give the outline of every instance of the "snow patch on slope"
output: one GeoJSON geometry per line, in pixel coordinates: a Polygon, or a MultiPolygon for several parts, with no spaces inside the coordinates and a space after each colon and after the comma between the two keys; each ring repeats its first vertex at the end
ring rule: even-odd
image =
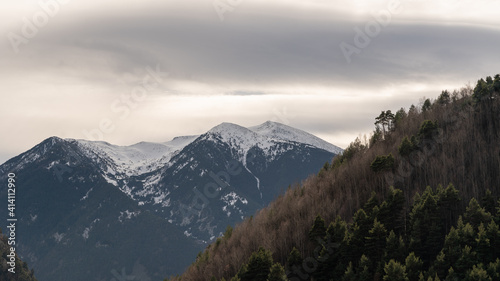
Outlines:
{"type": "Polygon", "coordinates": [[[103,169],[108,176],[107,181],[115,185],[117,184],[112,178],[122,179],[131,176],[135,176],[151,172],[159,169],[168,163],[173,156],[198,137],[196,136],[185,136],[183,137],[175,137],[172,141],[161,143],[142,142],[129,146],[119,146],[100,141],[74,140],[68,140],[75,142],[89,158],[93,159],[97,163],[103,165],[103,169]]]}

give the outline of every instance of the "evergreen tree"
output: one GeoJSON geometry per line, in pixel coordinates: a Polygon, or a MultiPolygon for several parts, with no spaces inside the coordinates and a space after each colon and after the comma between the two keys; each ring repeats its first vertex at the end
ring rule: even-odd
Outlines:
{"type": "Polygon", "coordinates": [[[500,257],[500,233],[499,226],[492,220],[491,220],[486,229],[486,239],[488,240],[490,247],[491,248],[487,249],[488,253],[486,257],[488,261],[492,261],[496,257],[500,257]]]}
{"type": "Polygon", "coordinates": [[[349,264],[346,270],[342,279],[342,281],[357,281],[357,278],[355,272],[353,268],[352,262],[349,262],[349,264]]]}
{"type": "Polygon", "coordinates": [[[449,92],[446,90],[444,90],[438,98],[437,100],[438,104],[442,105],[446,105],[450,103],[451,100],[449,92]]]}
{"type": "Polygon", "coordinates": [[[495,211],[496,204],[495,200],[490,190],[488,189],[487,188],[485,195],[481,200],[481,204],[485,210],[487,212],[493,215],[494,213],[495,215],[496,209],[495,211]]]}
{"type": "Polygon", "coordinates": [[[406,258],[405,262],[405,266],[407,274],[409,281],[416,281],[419,279],[419,275],[421,271],[423,264],[422,260],[413,253],[415,252],[411,252],[406,258]]]}
{"type": "Polygon", "coordinates": [[[379,220],[383,223],[387,230],[395,230],[396,234],[400,234],[404,228],[404,213],[403,213],[405,202],[404,196],[402,190],[395,188],[391,186],[389,189],[389,195],[386,200],[386,204],[382,204],[380,207],[380,212],[379,220]]]}
{"type": "Polygon", "coordinates": [[[430,110],[430,109],[432,105],[431,101],[429,100],[431,99],[426,99],[423,104],[422,107],[422,112],[426,112],[426,111],[430,110]]]}
{"type": "Polygon", "coordinates": [[[366,238],[366,246],[365,253],[371,260],[376,261],[381,261],[384,252],[386,239],[386,234],[387,232],[383,224],[381,224],[376,218],[373,224],[373,227],[369,230],[369,234],[366,238]]]}
{"type": "Polygon", "coordinates": [[[430,139],[438,127],[437,122],[433,122],[429,120],[425,120],[421,125],[421,126],[418,133],[418,137],[421,139],[430,139]]]}
{"type": "Polygon", "coordinates": [[[354,215],[353,219],[353,223],[351,227],[351,232],[348,238],[348,246],[349,250],[348,255],[350,261],[355,261],[359,259],[364,252],[365,248],[366,239],[372,226],[372,222],[363,209],[359,209],[354,215]]]}
{"type": "Polygon", "coordinates": [[[446,264],[447,266],[454,265],[461,255],[462,246],[461,245],[461,241],[458,230],[453,227],[452,227],[449,233],[446,235],[443,250],[442,250],[445,255],[446,264]]]}
{"type": "MultiPolygon", "coordinates": [[[[476,252],[474,251],[473,250],[471,246],[466,245],[462,250],[462,254],[461,256],[456,263],[456,268],[458,273],[466,272],[468,270],[474,265],[477,264],[476,256],[476,252]]],[[[459,274],[460,277],[464,276],[462,275],[464,274],[459,274]]]]}
{"type": "Polygon", "coordinates": [[[370,197],[368,200],[363,207],[363,208],[367,214],[372,220],[375,219],[376,215],[374,212],[374,209],[379,203],[376,193],[373,190],[370,197]]]}
{"type": "Polygon", "coordinates": [[[393,230],[391,230],[386,240],[386,251],[384,260],[388,261],[392,259],[396,261],[400,262],[404,261],[406,249],[405,248],[405,244],[403,239],[400,235],[398,239],[398,237],[393,230]]]}
{"type": "Polygon", "coordinates": [[[287,259],[287,267],[290,269],[294,267],[294,266],[298,266],[302,265],[303,259],[300,253],[297,248],[293,247],[293,248],[289,255],[287,259]]]}
{"type": "Polygon", "coordinates": [[[448,271],[448,273],[446,277],[445,281],[459,281],[459,278],[455,272],[453,268],[454,267],[450,267],[448,271]]]}
{"type": "Polygon", "coordinates": [[[293,248],[289,255],[288,254],[287,262],[286,267],[287,265],[288,276],[289,276],[291,280],[300,280],[300,273],[302,270],[302,266],[303,260],[302,256],[298,250],[294,247],[293,248]]]}
{"type": "Polygon", "coordinates": [[[318,239],[322,239],[325,237],[326,233],[326,228],[324,219],[319,215],[317,215],[315,219],[312,227],[310,231],[309,232],[309,239],[314,242],[318,242],[318,239]]]}
{"type": "Polygon", "coordinates": [[[357,280],[360,281],[369,281],[373,280],[373,275],[371,272],[370,268],[372,263],[368,257],[364,255],[362,255],[359,261],[359,264],[357,270],[357,280]]]}
{"type": "Polygon", "coordinates": [[[385,127],[387,123],[387,119],[386,112],[382,111],[381,113],[376,119],[375,125],[381,125],[382,127],[382,136],[385,137],[386,133],[385,127]]]}
{"type": "Polygon", "coordinates": [[[467,274],[465,280],[468,281],[492,281],[492,278],[488,275],[487,271],[483,268],[482,264],[478,264],[480,265],[474,265],[472,269],[467,274]]]}
{"type": "Polygon", "coordinates": [[[287,281],[287,277],[286,276],[285,271],[282,265],[278,263],[276,263],[271,267],[270,271],[267,281],[287,281]]]}
{"type": "Polygon", "coordinates": [[[442,224],[439,215],[439,211],[437,202],[437,198],[430,187],[427,187],[425,191],[420,198],[418,202],[416,201],[410,214],[410,223],[411,227],[410,238],[410,249],[415,252],[418,256],[422,257],[424,264],[428,265],[429,261],[435,257],[442,247],[442,224]]]}
{"type": "Polygon", "coordinates": [[[407,136],[405,136],[402,141],[399,147],[398,146],[398,151],[400,154],[400,155],[405,157],[409,156],[412,152],[416,150],[417,148],[410,140],[407,136]]]}
{"type": "Polygon", "coordinates": [[[397,262],[393,260],[390,260],[389,263],[385,263],[384,269],[385,275],[383,276],[383,280],[386,281],[407,281],[409,280],[405,271],[405,266],[404,266],[397,262]]]}
{"type": "Polygon", "coordinates": [[[438,193],[438,205],[444,224],[444,228],[446,234],[452,226],[456,223],[458,210],[458,203],[460,202],[460,198],[457,190],[451,182],[444,190],[438,188],[439,192],[438,193]]]}
{"type": "Polygon", "coordinates": [[[485,209],[480,206],[478,202],[474,197],[470,201],[465,213],[464,217],[464,221],[471,224],[474,228],[476,228],[482,223],[489,223],[489,222],[491,218],[491,214],[485,211],[485,209]]]}
{"type": "Polygon", "coordinates": [[[496,262],[490,262],[487,267],[487,269],[486,269],[489,276],[494,280],[500,280],[500,259],[498,258],[494,261],[496,262]]]}
{"type": "Polygon", "coordinates": [[[346,240],[347,226],[346,222],[341,219],[338,215],[333,223],[331,222],[326,232],[326,242],[330,248],[324,248],[321,253],[322,260],[319,264],[318,269],[315,274],[318,280],[322,280],[323,277],[327,280],[342,276],[345,270],[346,263],[343,257],[346,254],[345,249],[349,250],[346,246],[346,240]]]}
{"type": "Polygon", "coordinates": [[[404,108],[400,108],[396,113],[394,117],[394,126],[397,127],[398,127],[401,122],[407,117],[407,114],[404,108]]]}
{"type": "Polygon", "coordinates": [[[496,256],[492,256],[492,251],[494,251],[495,250],[491,249],[490,240],[488,237],[485,227],[483,223],[481,223],[478,228],[477,234],[476,237],[476,242],[475,249],[477,253],[477,257],[478,261],[483,262],[489,262],[494,260],[492,259],[496,258],[496,256]]]}
{"type": "Polygon", "coordinates": [[[372,163],[371,162],[370,168],[375,172],[383,171],[392,170],[394,166],[395,160],[392,154],[391,153],[386,156],[385,155],[379,156],[378,155],[372,163]]]}
{"type": "Polygon", "coordinates": [[[267,278],[270,272],[270,269],[273,264],[272,255],[270,251],[264,249],[264,248],[260,247],[258,251],[253,253],[250,258],[248,263],[244,271],[239,274],[239,278],[243,281],[266,281],[267,278]]]}

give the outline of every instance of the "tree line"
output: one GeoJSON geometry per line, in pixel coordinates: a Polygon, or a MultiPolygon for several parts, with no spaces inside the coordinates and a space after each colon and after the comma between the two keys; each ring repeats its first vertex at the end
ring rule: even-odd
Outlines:
{"type": "Polygon", "coordinates": [[[210,280],[248,280],[249,273],[243,268],[252,268],[257,261],[262,260],[269,271],[260,277],[268,279],[274,266],[273,276],[283,276],[280,266],[285,270],[288,280],[398,280],[396,276],[403,276],[401,280],[446,280],[495,280],[497,261],[491,257],[498,254],[492,234],[498,224],[498,198],[500,194],[500,124],[497,119],[500,114],[500,75],[481,80],[474,87],[466,86],[454,91],[445,90],[435,99],[424,99],[417,105],[411,105],[408,110],[403,108],[394,113],[385,111],[375,119],[375,128],[371,135],[355,139],[343,153],[324,165],[318,174],[292,186],[267,207],[248,218],[203,251],[183,275],[170,279],[195,281],[210,280]]]}

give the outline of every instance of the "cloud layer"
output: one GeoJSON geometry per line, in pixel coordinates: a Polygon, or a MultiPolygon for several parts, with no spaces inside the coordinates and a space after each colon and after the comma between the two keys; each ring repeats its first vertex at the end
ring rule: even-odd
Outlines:
{"type": "Polygon", "coordinates": [[[0,5],[1,31],[5,39],[0,46],[2,93],[0,97],[2,128],[10,137],[0,139],[0,163],[52,135],[85,139],[85,132],[99,127],[103,119],[113,122],[114,130],[102,136],[105,140],[119,144],[130,144],[140,140],[163,141],[178,135],[201,133],[223,121],[254,125],[272,119],[310,131],[337,145],[345,146],[360,133],[370,133],[374,115],[383,109],[397,109],[415,103],[423,96],[437,96],[443,88],[457,88],[470,81],[499,72],[500,20],[495,13],[500,7],[495,1],[378,1],[272,1],[221,0],[211,1],[108,1],[104,4],[97,1],[87,2],[44,0],[37,3],[30,1],[5,2],[0,5]],[[342,44],[355,47],[349,57],[340,49],[342,44]],[[153,80],[150,69],[160,70],[161,79],[153,80]],[[134,99],[142,88],[144,98],[134,99]]]}

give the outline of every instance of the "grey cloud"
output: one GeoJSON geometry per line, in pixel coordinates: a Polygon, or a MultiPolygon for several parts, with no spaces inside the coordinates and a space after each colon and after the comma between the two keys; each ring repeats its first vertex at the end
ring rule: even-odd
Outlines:
{"type": "Polygon", "coordinates": [[[110,70],[119,74],[138,68],[159,63],[170,71],[173,79],[186,77],[210,83],[255,84],[266,85],[294,83],[366,88],[383,85],[395,81],[438,80],[452,75],[454,79],[468,79],[478,76],[478,70],[489,71],[500,62],[500,57],[490,55],[496,52],[495,46],[500,46],[500,31],[469,26],[433,24],[409,24],[394,22],[383,29],[359,55],[353,54],[351,63],[347,63],[339,47],[340,42],[354,44],[355,27],[364,28],[365,22],[338,20],[341,15],[331,14],[331,18],[317,19],[314,13],[298,15],[279,16],[270,12],[263,14],[249,12],[234,15],[222,23],[210,16],[191,18],[184,18],[167,13],[163,14],[156,10],[130,18],[126,16],[98,17],[89,22],[80,21],[65,28],[60,28],[43,38],[40,43],[52,44],[50,50],[39,48],[46,55],[63,62],[74,59],[71,51],[78,48],[89,55],[102,54],[110,70]]]}

